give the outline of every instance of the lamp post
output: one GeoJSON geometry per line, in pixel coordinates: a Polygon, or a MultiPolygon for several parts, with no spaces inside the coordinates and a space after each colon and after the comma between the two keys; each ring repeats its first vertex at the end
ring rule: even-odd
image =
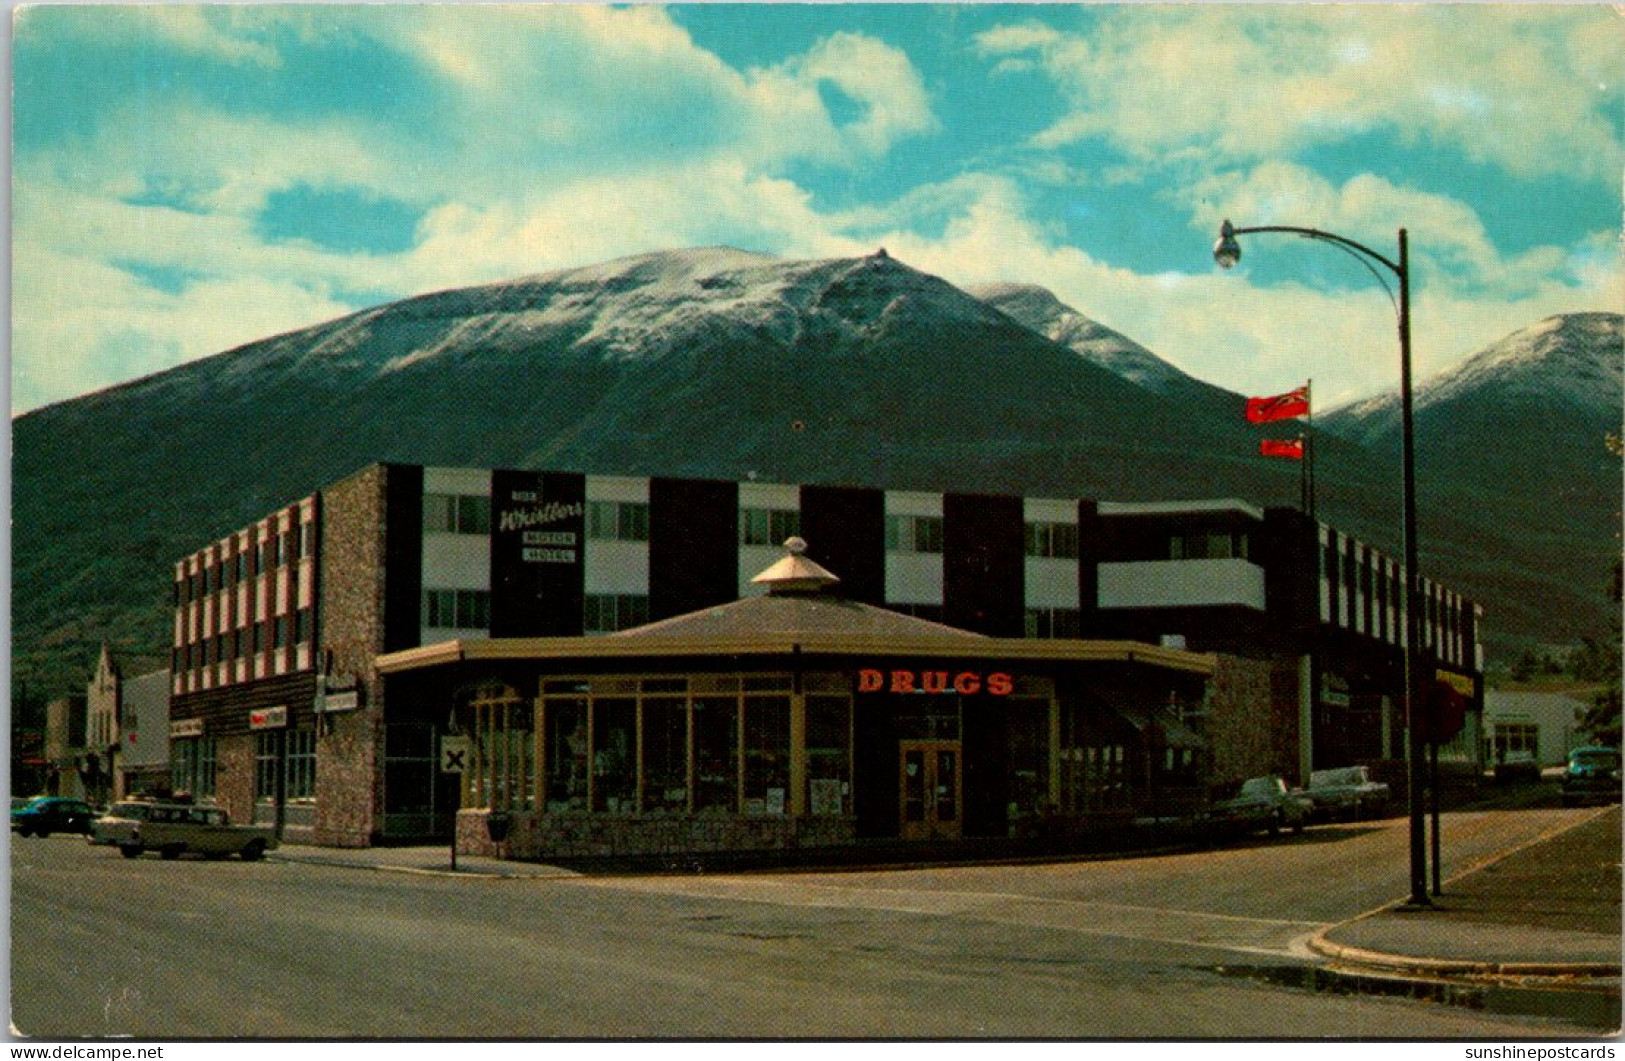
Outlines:
{"type": "Polygon", "coordinates": [[[1418,562],[1409,296],[1408,244],[1406,229],[1399,228],[1397,261],[1346,237],[1316,229],[1292,226],[1263,226],[1236,228],[1226,219],[1212,251],[1217,264],[1226,269],[1233,267],[1241,258],[1241,248],[1236,236],[1255,233],[1289,233],[1332,245],[1358,259],[1394,297],[1385,279],[1373,263],[1386,267],[1398,280],[1397,316],[1401,359],[1401,403],[1404,561],[1406,572],[1404,675],[1407,756],[1410,875],[1410,906],[1431,906],[1427,888],[1427,861],[1422,793],[1424,782],[1420,648],[1421,607],[1418,562]]]}

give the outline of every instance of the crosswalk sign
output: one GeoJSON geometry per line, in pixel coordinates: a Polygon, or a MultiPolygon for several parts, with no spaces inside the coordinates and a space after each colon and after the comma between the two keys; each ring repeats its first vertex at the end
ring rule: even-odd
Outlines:
{"type": "Polygon", "coordinates": [[[461,774],[467,772],[470,764],[472,748],[470,737],[465,736],[442,735],[440,739],[440,772],[461,774]]]}

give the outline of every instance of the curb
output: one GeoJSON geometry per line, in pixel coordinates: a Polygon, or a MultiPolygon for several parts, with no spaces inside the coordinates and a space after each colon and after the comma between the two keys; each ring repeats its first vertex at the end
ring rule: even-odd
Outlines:
{"type": "Polygon", "coordinates": [[[267,854],[265,860],[291,864],[315,865],[328,867],[410,875],[451,878],[465,880],[509,880],[572,879],[580,875],[567,871],[560,870],[543,873],[498,873],[472,869],[453,870],[334,859],[289,857],[267,854]]]}
{"type": "Polygon", "coordinates": [[[1330,959],[1376,972],[1399,973],[1436,977],[1504,977],[1547,978],[1555,980],[1594,979],[1619,979],[1623,973],[1619,964],[1582,962],[1570,963],[1506,962],[1414,957],[1387,953],[1336,943],[1324,937],[1340,925],[1320,931],[1306,941],[1309,948],[1330,959]]]}

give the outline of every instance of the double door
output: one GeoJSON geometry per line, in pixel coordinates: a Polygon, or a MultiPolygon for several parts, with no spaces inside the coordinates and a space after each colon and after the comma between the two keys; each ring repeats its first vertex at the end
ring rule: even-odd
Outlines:
{"type": "Polygon", "coordinates": [[[962,800],[961,785],[961,746],[959,741],[927,740],[923,741],[904,741],[899,744],[900,837],[905,840],[958,839],[961,835],[962,800]]]}

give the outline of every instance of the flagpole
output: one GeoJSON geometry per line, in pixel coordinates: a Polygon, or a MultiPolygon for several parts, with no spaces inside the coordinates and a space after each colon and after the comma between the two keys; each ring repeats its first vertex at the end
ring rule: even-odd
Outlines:
{"type": "Polygon", "coordinates": [[[1305,389],[1308,406],[1306,422],[1306,464],[1304,472],[1306,479],[1307,514],[1311,520],[1316,520],[1315,440],[1313,416],[1312,377],[1306,383],[1305,389]]]}

